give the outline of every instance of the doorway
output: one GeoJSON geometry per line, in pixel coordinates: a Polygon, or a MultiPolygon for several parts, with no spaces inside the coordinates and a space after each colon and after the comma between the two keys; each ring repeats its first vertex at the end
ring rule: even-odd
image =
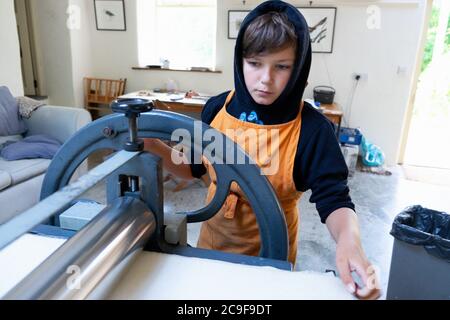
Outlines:
{"type": "Polygon", "coordinates": [[[450,186],[450,84],[450,44],[450,2],[446,0],[434,0],[428,25],[428,32],[416,91],[403,160],[403,165],[406,178],[418,181],[450,186]]]}
{"type": "Polygon", "coordinates": [[[31,13],[28,0],[14,0],[14,6],[15,10],[20,47],[20,52],[22,72],[22,77],[24,89],[24,93],[26,96],[37,97],[42,94],[39,89],[38,77],[36,65],[36,52],[34,44],[33,26],[31,18],[31,13]]]}

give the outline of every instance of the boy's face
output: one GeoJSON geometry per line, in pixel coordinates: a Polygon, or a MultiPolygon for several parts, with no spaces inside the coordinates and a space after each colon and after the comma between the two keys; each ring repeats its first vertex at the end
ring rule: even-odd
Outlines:
{"type": "Polygon", "coordinates": [[[295,59],[295,51],[293,47],[287,47],[287,48],[277,52],[255,56],[243,59],[243,70],[246,86],[249,92],[256,103],[263,105],[270,105],[281,95],[290,79],[294,67],[295,59]]]}

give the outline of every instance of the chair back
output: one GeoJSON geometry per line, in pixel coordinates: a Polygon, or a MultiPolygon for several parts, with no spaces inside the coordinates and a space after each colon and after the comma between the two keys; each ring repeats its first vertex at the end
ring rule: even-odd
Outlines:
{"type": "Polygon", "coordinates": [[[89,78],[84,78],[85,86],[85,106],[89,106],[90,103],[101,104],[109,104],[118,97],[124,94],[125,90],[126,83],[126,79],[122,79],[116,80],[111,79],[89,78]]]}

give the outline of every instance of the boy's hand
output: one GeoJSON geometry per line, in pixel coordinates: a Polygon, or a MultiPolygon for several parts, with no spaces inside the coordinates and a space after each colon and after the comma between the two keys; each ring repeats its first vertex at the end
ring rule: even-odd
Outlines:
{"type": "Polygon", "coordinates": [[[359,299],[377,299],[380,295],[380,287],[378,277],[375,269],[370,263],[364,253],[361,243],[359,233],[359,228],[356,214],[352,209],[344,207],[336,210],[327,217],[326,224],[331,234],[337,243],[336,252],[336,265],[341,279],[348,290],[359,299]],[[356,284],[352,276],[351,272],[356,272],[363,283],[361,287],[356,284]]]}
{"type": "Polygon", "coordinates": [[[155,138],[144,138],[144,148],[149,151],[150,151],[158,147],[164,143],[160,140],[155,138]]]}
{"type": "Polygon", "coordinates": [[[338,271],[341,279],[349,292],[360,299],[369,300],[373,300],[379,298],[380,292],[379,280],[374,268],[367,259],[360,244],[359,238],[356,238],[350,235],[346,236],[342,235],[337,243],[336,254],[336,262],[338,271]],[[365,286],[360,287],[354,280],[351,274],[352,272],[356,272],[365,286]]]}
{"type": "Polygon", "coordinates": [[[161,158],[162,160],[163,168],[169,173],[175,176],[184,180],[190,180],[194,179],[191,170],[188,159],[186,159],[183,153],[179,150],[176,150],[164,142],[158,139],[152,138],[144,138],[144,150],[149,152],[161,158]],[[177,158],[177,160],[182,160],[182,163],[174,163],[173,158],[174,154],[177,158]],[[185,159],[181,159],[184,157],[185,159]]]}

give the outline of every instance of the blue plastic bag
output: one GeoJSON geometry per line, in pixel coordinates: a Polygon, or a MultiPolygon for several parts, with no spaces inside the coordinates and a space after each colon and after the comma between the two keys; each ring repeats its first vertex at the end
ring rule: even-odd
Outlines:
{"type": "Polygon", "coordinates": [[[382,150],[377,146],[373,144],[366,140],[364,136],[363,135],[361,143],[362,151],[362,161],[365,166],[374,167],[381,166],[383,165],[385,160],[385,156],[382,150]]]}

